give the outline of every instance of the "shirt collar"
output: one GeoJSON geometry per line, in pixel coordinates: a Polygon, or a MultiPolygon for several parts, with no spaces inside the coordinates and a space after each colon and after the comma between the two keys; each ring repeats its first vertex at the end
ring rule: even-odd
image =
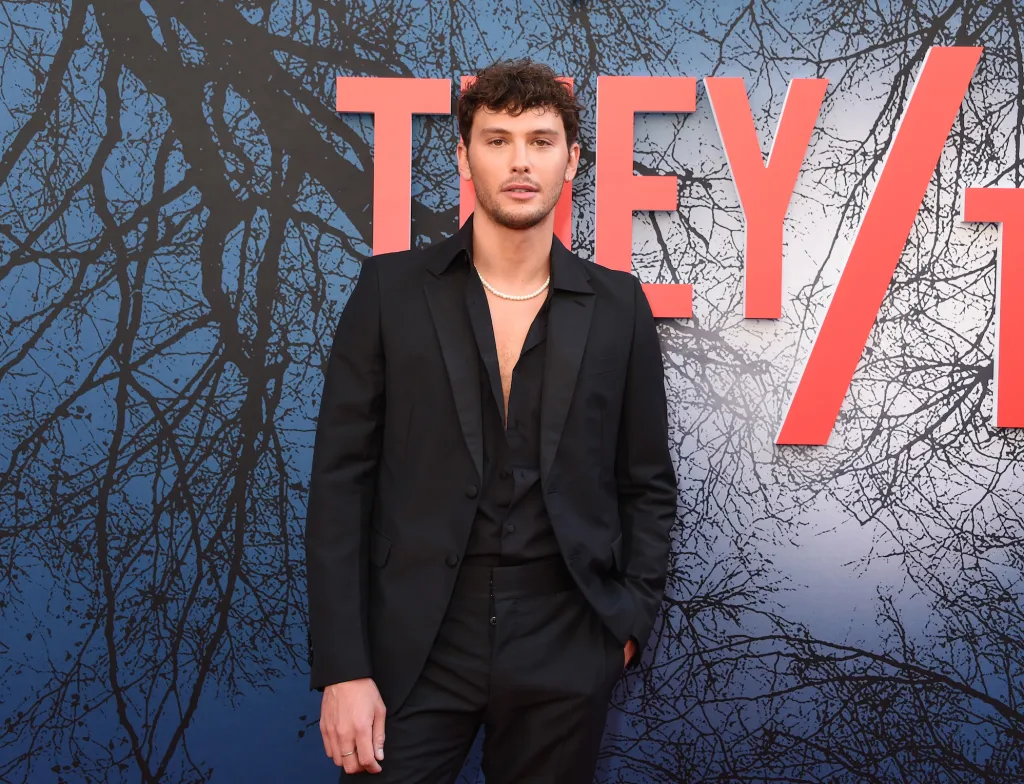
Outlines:
{"type": "MultiPolygon", "coordinates": [[[[584,262],[569,251],[557,237],[553,235],[551,255],[551,285],[552,289],[591,294],[593,290],[589,283],[589,275],[586,270],[584,262]]],[[[472,234],[473,216],[471,214],[459,231],[446,241],[439,243],[435,246],[435,258],[431,260],[430,267],[435,274],[441,275],[450,267],[455,260],[461,258],[470,264],[472,259],[472,234]]]]}

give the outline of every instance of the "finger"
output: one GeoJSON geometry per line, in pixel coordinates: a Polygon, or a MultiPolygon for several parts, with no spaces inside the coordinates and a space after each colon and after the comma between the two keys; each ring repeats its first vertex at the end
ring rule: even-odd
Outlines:
{"type": "Polygon", "coordinates": [[[357,757],[360,765],[369,773],[379,773],[381,768],[374,756],[372,737],[372,725],[368,724],[360,729],[357,733],[356,740],[357,757]]]}
{"type": "Polygon", "coordinates": [[[345,767],[346,772],[358,772],[356,771],[349,771],[348,764],[355,762],[356,756],[352,754],[346,754],[346,752],[351,751],[355,748],[353,735],[350,731],[349,733],[334,733],[332,745],[334,751],[333,758],[334,763],[339,767],[345,767]]]}
{"type": "Polygon", "coordinates": [[[362,772],[363,769],[358,760],[358,753],[353,753],[349,754],[345,752],[355,752],[356,746],[356,736],[354,732],[350,731],[337,741],[337,745],[339,750],[336,762],[338,766],[343,768],[346,774],[354,774],[362,772]]]}
{"type": "Polygon", "coordinates": [[[378,701],[374,714],[373,729],[373,747],[376,759],[379,761],[383,760],[384,756],[385,726],[386,711],[383,701],[378,701]]]}
{"type": "Polygon", "coordinates": [[[345,773],[350,775],[363,772],[364,768],[359,763],[357,754],[352,754],[343,758],[343,766],[345,773]]]}
{"type": "Polygon", "coordinates": [[[332,756],[330,741],[326,733],[322,722],[318,722],[318,728],[320,732],[325,752],[328,757],[332,756]]]}
{"type": "Polygon", "coordinates": [[[332,759],[337,764],[341,764],[338,762],[336,744],[333,737],[333,733],[326,729],[322,721],[320,723],[320,730],[324,746],[326,756],[332,759]]]}
{"type": "Polygon", "coordinates": [[[318,725],[323,741],[326,756],[332,759],[335,765],[340,766],[341,762],[340,755],[341,751],[338,725],[331,718],[332,714],[331,709],[333,704],[329,699],[329,695],[325,693],[322,701],[320,718],[318,725]]]}

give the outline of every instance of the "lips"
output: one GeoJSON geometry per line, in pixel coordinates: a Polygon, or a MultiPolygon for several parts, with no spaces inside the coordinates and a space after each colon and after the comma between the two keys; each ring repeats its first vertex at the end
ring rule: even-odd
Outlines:
{"type": "Polygon", "coordinates": [[[503,188],[501,192],[518,193],[522,194],[529,193],[535,193],[538,189],[532,185],[520,184],[514,184],[503,188]]]}

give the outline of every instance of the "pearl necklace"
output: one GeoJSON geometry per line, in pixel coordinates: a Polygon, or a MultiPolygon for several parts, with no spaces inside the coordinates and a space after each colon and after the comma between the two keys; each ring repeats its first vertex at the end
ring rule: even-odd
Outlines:
{"type": "Polygon", "coordinates": [[[512,295],[504,293],[496,289],[489,283],[485,280],[479,270],[474,265],[474,267],[481,282],[485,287],[489,291],[496,296],[503,299],[515,301],[525,301],[537,297],[548,288],[550,281],[550,274],[540,288],[531,293],[523,295],[512,295]]]}

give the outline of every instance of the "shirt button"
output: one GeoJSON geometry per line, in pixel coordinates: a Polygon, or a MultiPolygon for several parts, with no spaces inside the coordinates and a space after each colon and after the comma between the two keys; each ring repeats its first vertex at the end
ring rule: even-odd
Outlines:
{"type": "Polygon", "coordinates": [[[445,563],[450,567],[454,567],[458,563],[459,557],[457,553],[451,553],[446,556],[445,563]]]}
{"type": "Polygon", "coordinates": [[[468,485],[465,489],[465,493],[468,498],[474,498],[477,496],[478,490],[475,485],[468,485]]]}
{"type": "Polygon", "coordinates": [[[508,533],[512,533],[516,530],[514,524],[508,524],[506,528],[506,529],[508,533]]]}
{"type": "Polygon", "coordinates": [[[491,616],[490,619],[490,623],[492,626],[496,626],[497,622],[497,620],[496,616],[491,616]]]}

